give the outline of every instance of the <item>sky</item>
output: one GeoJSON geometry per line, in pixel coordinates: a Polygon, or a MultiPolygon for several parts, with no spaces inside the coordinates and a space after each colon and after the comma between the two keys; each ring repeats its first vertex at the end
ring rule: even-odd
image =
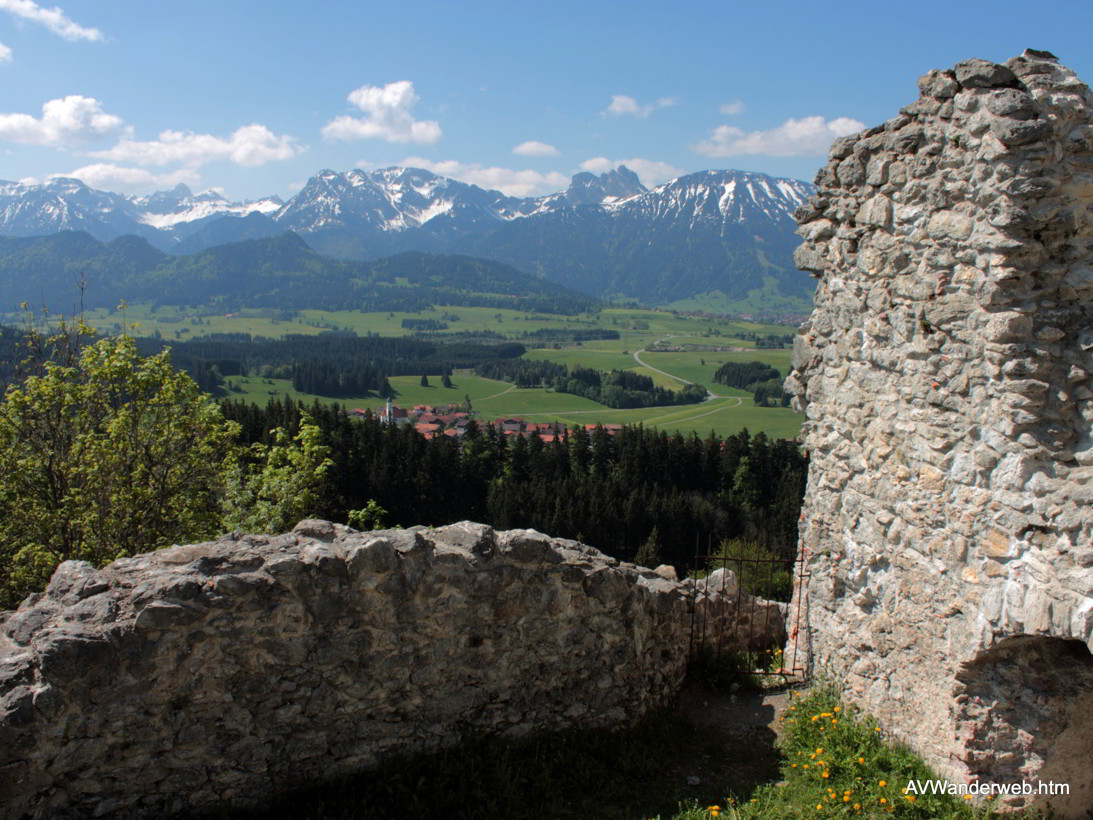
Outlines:
{"type": "Polygon", "coordinates": [[[520,197],[564,190],[572,174],[627,165],[650,187],[688,172],[732,168],[812,181],[833,138],[885,121],[917,97],[916,79],[932,68],[946,68],[972,56],[1002,62],[1029,47],[1050,50],[1087,81],[1093,79],[1093,2],[927,1],[910,3],[846,2],[621,2],[419,2],[236,0],[60,0],[60,7],[29,0],[0,0],[0,180],[39,182],[54,176],[76,176],[95,188],[139,195],[185,183],[196,191],[214,187],[230,199],[288,198],[318,171],[410,165],[520,197]]]}

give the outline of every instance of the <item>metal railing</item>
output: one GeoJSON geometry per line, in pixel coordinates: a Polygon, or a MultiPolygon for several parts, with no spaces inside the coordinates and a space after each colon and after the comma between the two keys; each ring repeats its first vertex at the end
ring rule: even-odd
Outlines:
{"type": "Polygon", "coordinates": [[[741,654],[753,663],[750,674],[802,681],[809,676],[803,653],[799,651],[800,636],[795,636],[787,658],[785,648],[791,627],[802,630],[801,615],[807,594],[809,573],[804,557],[800,555],[792,559],[739,557],[720,554],[700,554],[696,547],[693,576],[702,576],[689,586],[688,610],[691,618],[689,658],[694,659],[700,651],[712,654],[717,663],[725,652],[741,654]],[[790,601],[774,601],[764,596],[774,591],[781,572],[789,575],[790,601]],[[772,618],[780,620],[785,628],[780,630],[772,618]],[[777,608],[779,604],[785,607],[784,614],[777,608]]]}

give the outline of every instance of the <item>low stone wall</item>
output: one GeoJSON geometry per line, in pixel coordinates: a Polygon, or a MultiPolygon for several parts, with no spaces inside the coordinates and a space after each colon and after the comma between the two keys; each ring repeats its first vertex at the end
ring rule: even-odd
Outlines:
{"type": "MultiPolygon", "coordinates": [[[[442,528],[360,533],[328,522],[308,521],[279,537],[239,536],[122,559],[97,572],[83,562],[66,562],[55,574],[47,591],[0,618],[0,816],[144,816],[266,801],[278,792],[372,767],[387,757],[436,750],[473,735],[519,736],[574,727],[625,726],[668,700],[683,682],[695,605],[716,619],[737,618],[752,602],[676,582],[651,571],[615,561],[587,546],[529,531],[496,532],[483,525],[464,523],[442,528]]],[[[755,645],[766,647],[784,633],[784,606],[757,602],[768,633],[756,636],[755,645]]]]}
{"type": "Polygon", "coordinates": [[[1050,54],[1031,50],[1003,65],[973,59],[919,79],[920,98],[886,123],[836,141],[817,180],[818,194],[800,212],[798,265],[820,276],[815,311],[797,336],[788,388],[807,413],[803,442],[811,457],[800,545],[808,575],[794,632],[801,655],[810,650],[816,667],[844,684],[847,693],[952,779],[1012,784],[1068,773],[1071,796],[1043,796],[1067,816],[1082,817],[1093,802],[1093,770],[1073,766],[1076,737],[1093,738],[1088,692],[1093,682],[1093,186],[1093,93],[1050,54]]]}

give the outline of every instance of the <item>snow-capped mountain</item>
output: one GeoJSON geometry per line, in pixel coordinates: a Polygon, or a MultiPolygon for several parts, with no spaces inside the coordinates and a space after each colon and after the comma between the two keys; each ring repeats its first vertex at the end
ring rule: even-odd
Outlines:
{"type": "Polygon", "coordinates": [[[797,207],[806,201],[814,189],[811,185],[797,180],[772,178],[766,175],[737,171],[703,171],[678,178],[647,192],[604,203],[605,209],[614,214],[657,221],[669,220],[714,220],[726,224],[770,221],[775,222],[790,220],[797,207]]]}
{"type": "Polygon", "coordinates": [[[792,251],[797,245],[792,214],[813,189],[803,182],[738,171],[706,171],[687,175],[647,190],[632,171],[622,166],[604,174],[579,173],[565,191],[543,197],[517,198],[413,168],[395,167],[372,171],[320,171],[287,203],[273,197],[251,202],[233,203],[214,191],[193,194],[185,185],[144,197],[128,197],[92,190],[76,179],[55,179],[40,185],[0,182],[0,235],[23,236],[80,229],[105,242],[127,233],[142,236],[159,249],[189,254],[223,243],[273,236],[292,229],[318,252],[345,259],[370,260],[409,250],[469,254],[505,262],[520,269],[598,295],[623,296],[662,303],[717,289],[736,299],[773,282],[787,295],[808,295],[813,284],[792,266],[792,251]]]}
{"type": "Polygon", "coordinates": [[[47,234],[65,230],[83,230],[99,238],[112,238],[128,233],[146,234],[140,228],[139,212],[130,200],[118,194],[93,190],[77,179],[59,177],[40,184],[28,184],[17,182],[0,182],[0,235],[15,236],[27,236],[47,234]]]}
{"type": "Polygon", "coordinates": [[[253,213],[270,214],[275,212],[285,204],[277,195],[255,201],[231,202],[214,190],[208,190],[194,195],[186,185],[180,184],[170,191],[160,192],[144,197],[134,197],[130,200],[139,212],[141,221],[157,229],[170,229],[180,225],[198,222],[209,218],[226,216],[241,217],[253,213]]]}
{"type": "Polygon", "coordinates": [[[307,234],[324,229],[343,228],[397,232],[419,228],[436,219],[462,215],[474,221],[480,218],[505,219],[526,205],[526,200],[509,197],[498,191],[488,191],[420,169],[394,167],[371,172],[356,170],[343,173],[325,170],[315,176],[287,203],[272,216],[284,228],[307,234]]]}
{"type": "Polygon", "coordinates": [[[103,242],[128,234],[142,236],[158,247],[167,248],[208,220],[229,216],[241,217],[255,212],[265,214],[274,213],[285,204],[276,196],[252,202],[231,202],[212,189],[194,195],[187,186],[180,184],[173,189],[144,196],[128,196],[92,189],[78,179],[59,177],[40,183],[0,182],[0,236],[34,236],[66,230],[83,230],[103,242]]]}

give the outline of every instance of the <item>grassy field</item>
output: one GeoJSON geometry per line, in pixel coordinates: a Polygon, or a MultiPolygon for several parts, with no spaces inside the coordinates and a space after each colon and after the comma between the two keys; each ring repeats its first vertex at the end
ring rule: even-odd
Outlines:
{"type": "Polygon", "coordinates": [[[749,314],[760,315],[772,313],[783,314],[788,312],[809,313],[812,308],[812,300],[807,297],[788,297],[780,293],[773,276],[765,276],[763,287],[751,290],[745,299],[731,299],[721,291],[713,291],[671,303],[667,308],[688,311],[700,311],[727,314],[749,314]]]}
{"type": "MultiPolygon", "coordinates": [[[[620,340],[594,342],[599,349],[616,351],[637,349],[668,334],[690,336],[694,343],[721,343],[754,347],[754,342],[740,338],[740,334],[782,334],[793,331],[784,326],[678,316],[666,311],[625,309],[605,309],[597,313],[566,316],[490,308],[439,305],[419,312],[377,312],[304,310],[288,312],[271,309],[250,309],[228,314],[214,314],[205,309],[135,304],[120,310],[95,309],[84,316],[90,324],[108,331],[128,330],[136,335],[154,335],[157,331],[166,339],[185,339],[220,333],[245,333],[275,338],[290,334],[316,334],[325,330],[338,330],[394,336],[410,334],[401,324],[403,319],[433,319],[448,323],[448,332],[494,331],[513,338],[537,329],[610,329],[620,332],[620,340]]],[[[18,316],[5,316],[6,322],[18,321],[18,316]]]]}
{"type": "MultiPolygon", "coordinates": [[[[601,423],[641,424],[671,432],[696,433],[703,438],[711,432],[727,435],[746,429],[753,433],[761,431],[774,438],[792,438],[798,435],[803,417],[787,409],[754,407],[749,394],[720,387],[721,392],[740,394],[692,405],[622,410],[609,408],[582,397],[539,388],[521,389],[510,384],[461,373],[452,376],[453,388],[440,387],[440,375],[429,376],[430,387],[420,387],[420,376],[391,377],[390,381],[397,394],[394,403],[404,406],[461,403],[469,396],[473,408],[484,420],[516,415],[535,422],[558,421],[572,426],[601,423]]],[[[241,398],[263,405],[271,399],[281,399],[286,395],[309,403],[317,398],[328,402],[333,399],[295,392],[287,379],[230,378],[231,398],[241,398]]],[[[334,399],[348,408],[380,408],[385,401],[375,395],[334,399]]]]}
{"type": "Polygon", "coordinates": [[[641,354],[642,360],[651,366],[679,376],[690,381],[704,385],[717,395],[744,395],[738,390],[735,394],[731,388],[713,382],[713,376],[720,365],[727,362],[759,361],[777,368],[783,376],[789,374],[791,350],[786,349],[779,350],[758,350],[744,353],[726,352],[668,353],[645,352],[641,354]]]}
{"type": "MultiPolygon", "coordinates": [[[[179,308],[132,305],[118,311],[90,311],[88,322],[106,332],[127,330],[135,335],[158,335],[167,340],[185,340],[220,333],[240,333],[270,337],[338,330],[402,337],[410,332],[401,326],[403,318],[434,319],[448,323],[448,332],[489,330],[516,340],[535,329],[607,329],[619,332],[620,339],[594,340],[563,347],[529,348],[524,358],[543,359],[573,367],[579,365],[603,371],[626,369],[649,375],[657,385],[676,390],[686,381],[705,385],[718,398],[696,405],[617,411],[576,396],[540,389],[522,389],[466,373],[455,373],[451,389],[442,388],[439,374],[430,376],[430,387],[421,388],[419,377],[391,377],[399,405],[462,403],[466,396],[485,419],[516,414],[535,421],[560,421],[572,425],[598,422],[636,424],[704,436],[712,431],[725,436],[743,429],[776,437],[796,437],[803,418],[787,409],[755,408],[749,394],[713,383],[713,374],[722,362],[759,360],[788,373],[790,350],[759,350],[747,335],[791,334],[793,327],[682,316],[663,311],[614,308],[573,317],[476,307],[442,306],[416,313],[380,313],[304,311],[293,314],[269,310],[245,310],[231,315],[198,314],[179,308]],[[644,368],[632,355],[655,344],[733,348],[723,351],[641,352],[644,368]]],[[[230,378],[231,396],[265,404],[270,398],[332,399],[294,392],[286,379],[230,378]]],[[[346,407],[380,407],[384,401],[375,395],[337,398],[346,407]]]]}

